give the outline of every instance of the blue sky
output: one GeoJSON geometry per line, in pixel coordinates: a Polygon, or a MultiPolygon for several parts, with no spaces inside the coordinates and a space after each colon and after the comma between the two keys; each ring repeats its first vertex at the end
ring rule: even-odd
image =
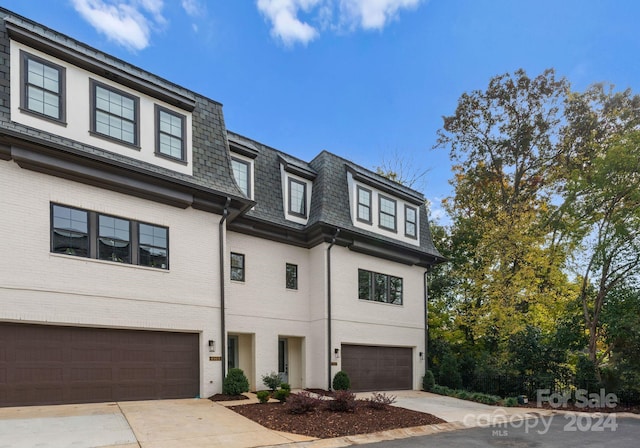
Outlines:
{"type": "Polygon", "coordinates": [[[452,115],[461,93],[486,88],[490,77],[523,67],[531,77],[553,67],[558,75],[566,77],[577,91],[597,82],[610,82],[620,90],[628,88],[640,93],[640,35],[637,24],[640,8],[638,0],[190,0],[0,0],[0,5],[221,103],[228,128],[308,161],[325,149],[370,168],[399,156],[416,171],[429,170],[419,187],[431,201],[433,217],[441,216],[440,200],[450,194],[451,164],[446,150],[431,150],[444,115],[452,115]]]}

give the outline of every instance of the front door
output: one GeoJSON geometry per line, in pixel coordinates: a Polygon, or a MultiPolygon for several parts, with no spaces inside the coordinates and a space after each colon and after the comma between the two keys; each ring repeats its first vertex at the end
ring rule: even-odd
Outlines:
{"type": "Polygon", "coordinates": [[[278,371],[280,378],[281,382],[288,383],[288,346],[287,339],[279,338],[278,341],[278,371]]]}

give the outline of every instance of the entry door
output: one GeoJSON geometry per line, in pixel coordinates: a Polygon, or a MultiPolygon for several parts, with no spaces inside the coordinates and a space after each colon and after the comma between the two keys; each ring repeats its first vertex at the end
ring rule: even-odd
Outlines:
{"type": "Polygon", "coordinates": [[[281,381],[288,383],[288,346],[287,339],[283,338],[278,338],[278,371],[281,381]]]}

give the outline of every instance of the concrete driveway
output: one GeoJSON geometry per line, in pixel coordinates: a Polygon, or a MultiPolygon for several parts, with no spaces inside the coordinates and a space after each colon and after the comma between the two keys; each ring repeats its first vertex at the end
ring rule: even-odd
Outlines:
{"type": "Polygon", "coordinates": [[[241,448],[269,445],[278,445],[313,440],[311,438],[269,430],[223,406],[206,399],[185,399],[89,404],[0,408],[0,448],[62,448],[101,447],[124,448],[151,448],[218,447],[241,448]]]}

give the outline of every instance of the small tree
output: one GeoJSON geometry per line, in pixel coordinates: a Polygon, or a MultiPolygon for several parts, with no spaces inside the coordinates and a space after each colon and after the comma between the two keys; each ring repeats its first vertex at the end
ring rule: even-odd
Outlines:
{"type": "Polygon", "coordinates": [[[347,373],[343,371],[340,371],[335,374],[332,384],[333,390],[349,390],[351,387],[350,383],[350,379],[347,373]]]}
{"type": "Polygon", "coordinates": [[[229,395],[240,395],[244,392],[249,392],[249,383],[247,378],[242,370],[238,368],[231,368],[223,382],[223,393],[229,395]]]}
{"type": "Polygon", "coordinates": [[[277,373],[272,371],[271,373],[262,376],[262,380],[264,385],[270,389],[273,392],[278,388],[281,383],[281,381],[280,377],[277,373]]]}

